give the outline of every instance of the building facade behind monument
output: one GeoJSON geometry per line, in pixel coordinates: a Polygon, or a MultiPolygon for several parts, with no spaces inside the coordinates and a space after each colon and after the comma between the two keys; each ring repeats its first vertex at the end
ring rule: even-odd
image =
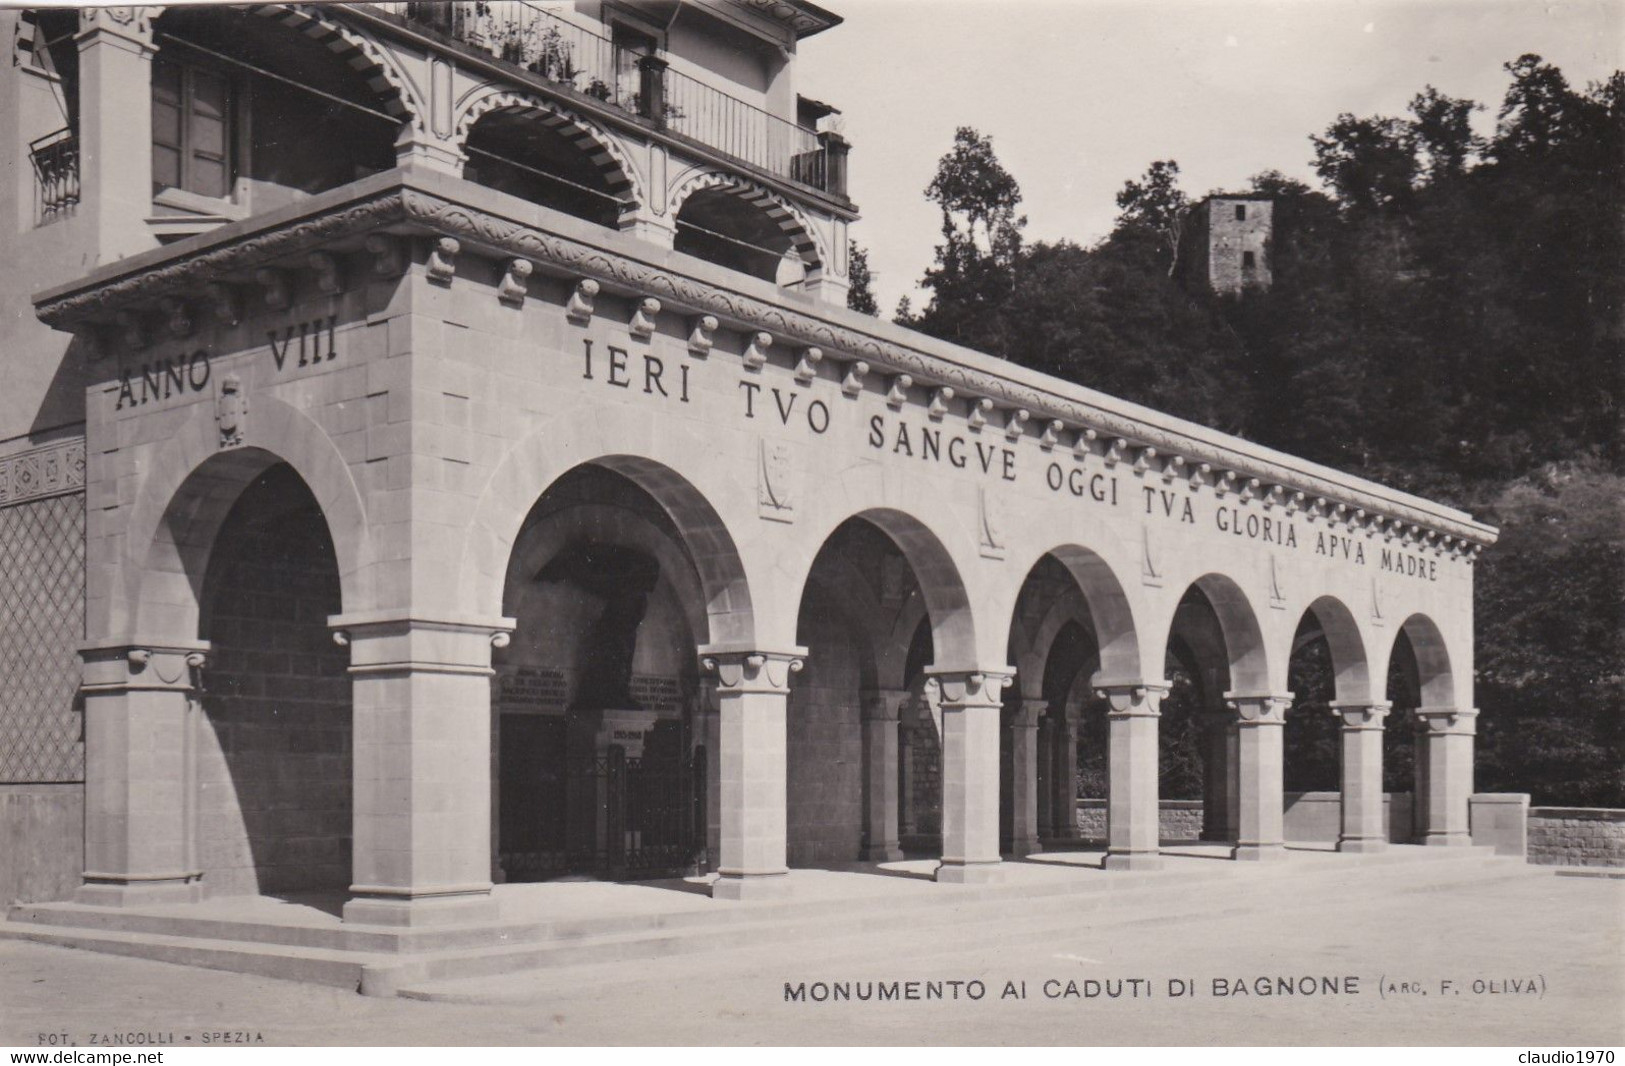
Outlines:
{"type": "Polygon", "coordinates": [[[905,845],[941,857],[940,880],[992,880],[1002,857],[1074,835],[1079,721],[1101,715],[1110,752],[1109,866],[1157,862],[1159,709],[1175,657],[1200,681],[1209,834],[1249,860],[1282,854],[1281,737],[1293,640],[1305,619],[1331,646],[1344,757],[1339,841],[1351,852],[1383,846],[1382,724],[1398,698],[1418,732],[1418,836],[1433,845],[1466,843],[1472,738],[1471,565],[1494,532],[1466,515],[847,311],[847,149],[826,106],[793,93],[795,43],[838,21],[812,4],[731,0],[619,6],[578,4],[267,5],[3,13],[17,53],[3,80],[3,132],[31,165],[5,188],[6,389],[0,426],[1,708],[6,890],[117,906],[233,893],[347,892],[346,920],[409,925],[490,917],[492,882],[585,871],[612,878],[717,870],[719,897],[773,893],[788,866],[897,858],[905,845]],[[1389,662],[1402,660],[1405,694],[1386,692],[1389,662]]]}

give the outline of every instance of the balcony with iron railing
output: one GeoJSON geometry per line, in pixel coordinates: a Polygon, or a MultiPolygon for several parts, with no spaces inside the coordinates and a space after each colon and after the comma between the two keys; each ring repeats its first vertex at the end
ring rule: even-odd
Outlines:
{"type": "Polygon", "coordinates": [[[550,82],[652,123],[660,129],[705,146],[772,175],[845,199],[847,143],[837,133],[816,130],[783,118],[670,68],[663,57],[630,47],[568,21],[528,0],[500,3],[483,0],[443,2],[377,2],[370,6],[484,51],[550,82]]]}
{"type": "Polygon", "coordinates": [[[37,203],[37,220],[42,224],[70,214],[80,200],[80,154],[77,134],[70,128],[64,128],[29,142],[29,154],[36,181],[37,203]]]}

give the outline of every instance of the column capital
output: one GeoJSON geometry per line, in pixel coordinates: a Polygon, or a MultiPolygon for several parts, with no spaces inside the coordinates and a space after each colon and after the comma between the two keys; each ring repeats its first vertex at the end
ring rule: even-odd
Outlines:
{"type": "Polygon", "coordinates": [[[132,51],[139,51],[149,55],[157,50],[154,41],[153,20],[165,10],[160,5],[122,5],[118,6],[80,8],[79,14],[79,28],[75,37],[81,50],[88,42],[106,39],[113,40],[132,51]]]}
{"type": "Polygon", "coordinates": [[[1260,693],[1248,694],[1228,691],[1224,696],[1227,706],[1237,713],[1239,725],[1246,726],[1284,725],[1285,715],[1292,705],[1295,693],[1260,693]]]}
{"type": "Polygon", "coordinates": [[[941,707],[945,711],[974,706],[1002,706],[1001,692],[1013,683],[1015,671],[1011,666],[987,670],[926,668],[925,674],[938,683],[941,694],[941,707]]]}
{"type": "Polygon", "coordinates": [[[89,694],[104,694],[142,690],[191,690],[196,688],[196,674],[205,664],[210,645],[208,641],[167,638],[158,640],[128,635],[86,641],[76,648],[82,663],[81,690],[89,694]]]}
{"type": "Polygon", "coordinates": [[[1479,710],[1445,706],[1417,707],[1414,712],[1418,725],[1418,730],[1431,736],[1448,735],[1462,735],[1471,736],[1476,734],[1476,720],[1479,710]]]}
{"type": "Polygon", "coordinates": [[[1383,730],[1384,721],[1392,709],[1392,703],[1388,701],[1358,700],[1354,701],[1334,701],[1329,704],[1330,711],[1341,720],[1343,731],[1368,730],[1383,730]]]}
{"type": "Polygon", "coordinates": [[[350,674],[406,673],[491,674],[491,649],[507,647],[516,620],[498,616],[429,616],[389,610],[332,615],[327,619],[336,644],[351,648],[350,674]]]}
{"type": "Polygon", "coordinates": [[[898,721],[901,716],[901,710],[912,697],[912,693],[905,689],[868,689],[861,692],[861,718],[865,721],[898,721]]]}
{"type": "Polygon", "coordinates": [[[1020,728],[1036,730],[1041,719],[1045,716],[1049,709],[1049,701],[1043,699],[1023,698],[1012,723],[1020,728]]]}
{"type": "Polygon", "coordinates": [[[716,673],[719,695],[752,694],[788,695],[790,675],[803,669],[807,653],[805,646],[774,650],[727,645],[707,645],[699,649],[701,664],[705,671],[716,673]]]}
{"type": "Polygon", "coordinates": [[[1092,687],[1096,697],[1107,700],[1110,706],[1108,717],[1160,717],[1160,703],[1171,689],[1171,684],[1166,679],[1151,680],[1107,680],[1094,682],[1092,687]]]}

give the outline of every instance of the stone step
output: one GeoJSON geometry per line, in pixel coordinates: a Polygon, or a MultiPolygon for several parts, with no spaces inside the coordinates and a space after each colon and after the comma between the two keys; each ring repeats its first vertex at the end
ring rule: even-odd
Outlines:
{"type": "Polygon", "coordinates": [[[357,990],[369,962],[384,962],[390,956],[297,947],[283,944],[271,945],[156,934],[0,922],[0,937],[96,952],[357,990]]]}

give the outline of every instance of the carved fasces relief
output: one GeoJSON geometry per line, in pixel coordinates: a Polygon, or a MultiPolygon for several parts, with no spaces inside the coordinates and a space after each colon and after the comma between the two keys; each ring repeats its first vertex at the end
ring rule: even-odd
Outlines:
{"type": "Polygon", "coordinates": [[[978,487],[979,516],[978,527],[980,554],[986,558],[1001,560],[1005,558],[1006,550],[1006,537],[1004,531],[1002,516],[994,502],[990,501],[986,487],[978,487]]]}
{"type": "Polygon", "coordinates": [[[793,521],[798,477],[791,445],[787,442],[762,439],[759,443],[758,486],[759,516],[765,519],[783,522],[793,521]]]}

